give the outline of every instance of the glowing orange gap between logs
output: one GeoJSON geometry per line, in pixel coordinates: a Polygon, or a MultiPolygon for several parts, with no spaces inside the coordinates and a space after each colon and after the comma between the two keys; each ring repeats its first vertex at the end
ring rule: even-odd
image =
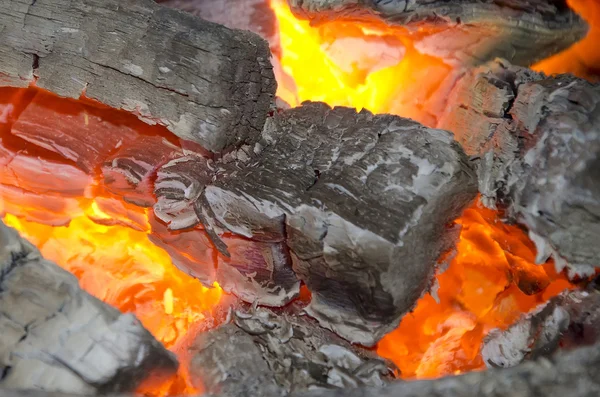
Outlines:
{"type": "MultiPolygon", "coordinates": [[[[447,270],[437,276],[438,285],[436,294],[423,296],[412,314],[407,315],[397,329],[384,338],[378,347],[379,354],[394,361],[405,378],[429,378],[483,368],[479,352],[480,341],[491,328],[508,326],[522,313],[530,310],[571,285],[561,276],[554,273],[552,264],[534,266],[535,248],[521,229],[501,224],[496,213],[473,205],[458,221],[463,227],[456,253],[447,270]]],[[[295,18],[283,0],[270,0],[279,24],[280,43],[271,43],[277,56],[278,96],[295,107],[305,100],[317,100],[358,109],[366,108],[376,113],[391,113],[413,118],[430,125],[433,119],[427,108],[427,100],[451,69],[440,60],[419,54],[397,31],[336,22],[317,28],[295,18]]],[[[107,217],[94,201],[82,204],[83,212],[74,217],[68,226],[55,227],[26,221],[9,214],[3,220],[40,248],[45,257],[54,261],[77,276],[83,289],[124,311],[133,311],[146,327],[169,348],[178,351],[190,330],[196,331],[213,325],[211,312],[221,300],[222,292],[218,286],[207,288],[175,267],[167,254],[148,240],[147,232],[117,225],[111,226],[100,225],[90,220],[107,217]]],[[[142,391],[154,394],[199,392],[188,383],[184,372],[176,385],[163,385],[142,391]]],[[[153,216],[145,212],[141,216],[153,216]]]]}

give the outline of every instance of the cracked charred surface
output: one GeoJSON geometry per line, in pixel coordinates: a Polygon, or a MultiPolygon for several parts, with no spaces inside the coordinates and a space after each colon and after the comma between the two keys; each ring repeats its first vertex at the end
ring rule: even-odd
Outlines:
{"type": "MultiPolygon", "coordinates": [[[[450,376],[438,379],[405,382],[397,381],[383,387],[362,387],[351,389],[323,389],[286,393],[281,390],[275,390],[261,395],[268,397],[374,397],[446,397],[451,395],[465,397],[511,397],[515,396],[526,397],[562,397],[566,395],[573,397],[587,397],[600,395],[600,382],[597,375],[600,370],[600,344],[595,344],[589,347],[578,348],[567,352],[559,352],[551,357],[525,362],[514,367],[505,369],[493,369],[456,376],[450,376]]],[[[82,397],[61,393],[52,393],[37,391],[16,391],[0,389],[0,397],[82,397]]],[[[216,394],[212,396],[225,396],[232,397],[236,394],[216,394]]],[[[131,395],[113,395],[105,397],[130,397],[131,395]]]]}
{"type": "Polygon", "coordinates": [[[526,226],[538,249],[538,262],[543,263],[550,255],[554,256],[558,269],[567,267],[571,276],[585,276],[593,274],[600,263],[600,222],[600,175],[598,171],[600,152],[600,86],[569,75],[548,77],[500,60],[472,70],[458,82],[448,100],[449,104],[437,127],[453,131],[469,155],[480,157],[478,177],[484,204],[490,207],[498,206],[508,209],[507,214],[526,226]]]}
{"type": "Polygon", "coordinates": [[[568,7],[565,0],[529,0],[525,1],[509,0],[461,0],[457,1],[435,0],[376,0],[370,1],[348,0],[288,0],[293,10],[299,17],[311,19],[315,24],[334,19],[377,21],[392,26],[404,27],[415,39],[415,46],[420,52],[440,57],[452,62],[473,65],[500,57],[508,59],[514,63],[526,66],[559,52],[582,38],[588,30],[585,22],[568,7]]]}
{"type": "Polygon", "coordinates": [[[315,321],[287,308],[280,314],[264,309],[234,311],[231,322],[199,335],[190,349],[193,355],[190,367],[193,382],[203,383],[208,393],[236,396],[251,395],[260,396],[319,388],[354,388],[360,386],[380,387],[392,380],[390,365],[380,359],[371,351],[352,345],[319,326],[315,321]]]}
{"type": "Polygon", "coordinates": [[[485,339],[482,349],[482,356],[488,367],[512,367],[526,360],[536,359],[541,356],[548,356],[554,353],[559,349],[570,349],[582,346],[588,346],[600,342],[600,294],[597,290],[590,291],[568,291],[552,299],[544,305],[533,312],[523,316],[507,330],[492,330],[485,339]]]}
{"type": "Polygon", "coordinates": [[[51,0],[0,0],[0,29],[0,86],[26,87],[31,83],[65,97],[78,98],[84,95],[114,108],[132,112],[147,123],[164,125],[177,136],[200,144],[210,151],[219,152],[228,147],[249,140],[261,131],[275,91],[275,81],[269,60],[270,52],[265,41],[250,32],[229,29],[176,10],[160,6],[149,0],[122,1],[80,0],[63,1],[51,0]]]}
{"type": "Polygon", "coordinates": [[[261,140],[252,148],[243,148],[217,164],[216,180],[205,186],[197,200],[184,198],[193,182],[177,184],[179,200],[170,203],[174,208],[195,207],[198,217],[221,250],[218,272],[237,272],[239,277],[226,276],[221,286],[246,300],[276,306],[285,304],[298,295],[299,277],[312,292],[312,300],[306,311],[324,326],[353,342],[371,346],[397,325],[400,319],[429,287],[439,255],[453,246],[458,229],[449,225],[477,194],[474,173],[460,147],[448,132],[430,129],[410,120],[388,115],[375,116],[366,111],[359,112],[348,108],[331,108],[321,103],[307,103],[301,107],[277,114],[266,124],[261,140]]]}
{"type": "Polygon", "coordinates": [[[0,223],[0,332],[2,336],[0,343],[0,386],[9,389],[37,389],[70,393],[93,394],[99,392],[131,391],[139,382],[150,374],[167,375],[176,370],[177,362],[173,354],[169,352],[130,314],[123,314],[80,289],[76,278],[53,263],[43,259],[35,247],[19,237],[16,231],[0,223]]]}
{"type": "Polygon", "coordinates": [[[273,10],[270,8],[268,0],[222,0],[218,1],[210,0],[157,0],[157,2],[165,6],[179,9],[198,16],[203,19],[224,25],[232,29],[239,29],[251,31],[266,39],[271,42],[277,34],[276,29],[276,19],[273,10]]]}

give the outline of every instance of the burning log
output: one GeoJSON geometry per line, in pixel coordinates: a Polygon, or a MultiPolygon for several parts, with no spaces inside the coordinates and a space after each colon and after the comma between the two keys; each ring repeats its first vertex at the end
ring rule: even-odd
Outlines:
{"type": "Polygon", "coordinates": [[[395,382],[383,388],[363,388],[344,390],[328,390],[293,393],[291,397],[369,397],[373,396],[384,397],[445,397],[451,395],[466,397],[509,397],[513,396],[528,397],[561,397],[567,393],[572,397],[583,397],[597,395],[600,391],[600,384],[596,375],[600,369],[600,343],[589,347],[581,348],[568,352],[557,354],[549,359],[545,358],[524,363],[515,367],[506,369],[494,369],[457,376],[451,376],[439,379],[408,382],[395,382]]]}
{"type": "MultiPolygon", "coordinates": [[[[281,113],[270,119],[252,154],[247,150],[238,151],[236,161],[219,163],[216,181],[205,186],[207,179],[190,177],[191,164],[182,168],[180,177],[173,167],[171,179],[185,181],[177,185],[170,204],[172,208],[193,208],[223,254],[217,272],[221,272],[223,262],[234,263],[238,276],[232,291],[246,300],[277,306],[286,303],[298,294],[298,283],[290,269],[306,284],[312,293],[312,300],[306,311],[324,326],[353,342],[371,345],[396,326],[400,319],[429,287],[437,258],[452,246],[458,229],[448,226],[475,196],[474,175],[463,152],[447,132],[426,128],[410,120],[388,115],[375,116],[365,110],[359,113],[347,108],[331,108],[319,102],[281,113]],[[243,237],[246,241],[227,237],[228,232],[243,237]],[[190,200],[201,191],[198,201],[190,200]]],[[[172,222],[184,222],[192,212],[186,210],[172,222]]],[[[198,175],[204,175],[205,162],[197,162],[198,175]]],[[[157,196],[161,196],[162,178],[157,183],[157,196]]]]}
{"type": "Polygon", "coordinates": [[[56,265],[43,259],[38,251],[30,244],[19,237],[16,231],[0,224],[0,335],[0,386],[10,389],[27,389],[31,388],[69,393],[94,394],[98,392],[130,391],[150,373],[157,371],[172,372],[178,367],[176,360],[139,322],[133,315],[121,313],[80,289],[76,278],[56,265]]]}
{"type": "MultiPolygon", "coordinates": [[[[412,397],[445,397],[449,395],[455,395],[463,397],[511,397],[516,395],[524,397],[563,397],[567,392],[570,397],[586,397],[598,395],[600,391],[600,385],[597,374],[600,369],[600,343],[587,347],[579,348],[566,352],[559,352],[550,358],[541,358],[535,361],[528,361],[511,368],[501,369],[493,369],[456,376],[450,376],[439,379],[404,382],[397,381],[383,387],[362,387],[351,389],[342,389],[338,388],[298,391],[287,394],[279,390],[264,387],[259,389],[264,397],[279,397],[287,395],[291,397],[412,397]]],[[[1,390],[2,397],[64,397],[64,394],[50,393],[41,391],[1,390]]],[[[214,395],[236,396],[232,393],[211,394],[214,395]]],[[[118,397],[115,395],[106,395],[106,397],[118,397]]]]}
{"type": "Polygon", "coordinates": [[[484,342],[482,353],[484,360],[489,367],[505,367],[514,366],[526,360],[535,359],[541,356],[548,356],[556,352],[560,348],[565,349],[591,345],[600,341],[600,293],[596,291],[589,292],[583,291],[569,291],[554,298],[537,310],[522,317],[508,329],[503,331],[497,329],[490,332],[484,342]]]}
{"type": "Polygon", "coordinates": [[[332,0],[288,0],[293,10],[299,17],[311,19],[314,24],[334,19],[384,22],[393,27],[407,28],[407,33],[415,36],[415,47],[422,53],[440,57],[461,64],[477,64],[499,57],[507,58],[513,63],[526,66],[563,50],[583,37],[587,31],[587,24],[569,8],[565,0],[554,1],[550,0],[505,1],[499,0],[481,1],[473,0],[461,1],[425,0],[408,1],[402,0],[380,1],[332,0]]]}
{"type": "Polygon", "coordinates": [[[158,5],[151,1],[85,0],[70,1],[40,0],[28,5],[19,2],[3,1],[2,8],[8,11],[1,14],[0,77],[3,86],[25,87],[34,82],[39,87],[69,98],[87,97],[117,109],[124,109],[135,113],[141,119],[149,123],[163,125],[179,137],[199,143],[208,150],[218,152],[251,138],[261,132],[275,89],[275,85],[267,43],[252,33],[234,30],[195,18],[191,15],[158,5]],[[52,19],[47,15],[61,15],[52,19]]]}
{"type": "Polygon", "coordinates": [[[209,21],[223,25],[231,29],[239,29],[251,31],[266,39],[271,43],[272,39],[276,36],[276,23],[275,16],[272,9],[270,8],[268,0],[223,0],[219,1],[207,0],[156,0],[162,5],[182,10],[209,21]]]}
{"type": "Polygon", "coordinates": [[[476,69],[466,75],[455,87],[448,100],[449,105],[438,126],[456,132],[457,139],[471,156],[481,157],[478,174],[480,190],[487,206],[494,207],[497,203],[508,210],[508,214],[527,227],[538,249],[537,262],[542,263],[552,254],[559,268],[567,267],[571,276],[586,276],[594,273],[600,257],[600,224],[598,220],[600,213],[600,177],[597,171],[600,152],[600,120],[597,115],[600,104],[600,86],[566,75],[548,77],[522,68],[510,66],[503,60],[476,69]]]}
{"type": "Polygon", "coordinates": [[[292,391],[305,390],[309,388],[355,388],[359,386],[380,387],[392,380],[390,366],[370,351],[349,344],[309,319],[287,312],[278,315],[264,308],[249,312],[237,311],[233,312],[233,321],[200,335],[190,349],[193,355],[190,367],[191,381],[204,385],[208,393],[236,396],[251,395],[286,395],[292,391]]]}
{"type": "Polygon", "coordinates": [[[102,173],[104,177],[104,185],[108,191],[121,197],[126,201],[139,206],[150,207],[154,204],[153,189],[153,183],[152,179],[159,167],[172,159],[183,156],[182,149],[172,144],[165,137],[155,136],[139,136],[135,141],[120,146],[117,152],[106,159],[102,167],[102,173]]]}

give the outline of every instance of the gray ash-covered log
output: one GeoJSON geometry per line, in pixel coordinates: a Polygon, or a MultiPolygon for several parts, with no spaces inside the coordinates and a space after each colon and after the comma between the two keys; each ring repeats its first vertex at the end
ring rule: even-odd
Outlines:
{"type": "Polygon", "coordinates": [[[443,0],[381,0],[367,1],[345,0],[289,0],[292,9],[299,17],[310,19],[314,24],[335,20],[383,22],[392,27],[407,28],[407,33],[414,37],[415,48],[422,53],[440,57],[450,62],[474,65],[502,56],[516,64],[527,66],[565,49],[583,37],[587,31],[587,24],[569,8],[566,0],[532,0],[520,1],[488,0],[484,1],[472,0],[449,1],[443,0]]]}
{"type": "MultiPolygon", "coordinates": [[[[450,224],[475,197],[476,189],[474,174],[462,150],[447,132],[426,128],[410,120],[388,115],[375,116],[366,111],[359,112],[348,108],[331,108],[321,103],[306,103],[302,107],[282,112],[269,119],[261,139],[252,150],[244,148],[216,165],[216,179],[202,188],[202,192],[193,204],[197,215],[222,251],[223,258],[231,257],[230,262],[241,276],[232,291],[247,300],[282,305],[298,294],[298,282],[291,270],[307,285],[312,294],[312,300],[306,311],[324,326],[353,342],[372,345],[397,325],[403,315],[412,309],[419,297],[428,290],[439,255],[453,246],[458,229],[450,224]],[[232,233],[247,240],[243,245],[227,236],[232,233]],[[254,255],[247,252],[253,246],[254,255]]],[[[192,206],[185,193],[191,191],[187,170],[179,179],[171,206],[175,209],[192,206]]],[[[206,182],[197,177],[198,189],[206,182]]]]}
{"type": "Polygon", "coordinates": [[[523,316],[507,330],[492,330],[485,339],[482,348],[482,356],[488,367],[509,367],[514,366],[526,360],[536,359],[541,356],[548,356],[555,353],[559,349],[572,349],[578,347],[591,345],[600,342],[600,294],[597,290],[587,291],[574,290],[565,292],[554,298],[538,309],[533,312],[523,316]]]}
{"type": "Polygon", "coordinates": [[[276,44],[277,32],[277,23],[274,11],[271,9],[270,0],[222,0],[218,1],[212,0],[156,0],[162,5],[182,10],[209,21],[221,24],[229,28],[247,30],[255,33],[264,38],[272,45],[276,44]]]}
{"type": "Polygon", "coordinates": [[[0,223],[0,387],[10,389],[34,389],[85,394],[132,391],[140,381],[151,375],[159,376],[172,374],[178,366],[173,354],[167,351],[140,323],[133,315],[120,313],[117,309],[103,303],[80,289],[76,278],[53,263],[43,259],[37,249],[20,237],[16,231],[0,223]]]}
{"type": "Polygon", "coordinates": [[[237,310],[232,313],[232,321],[198,336],[190,348],[192,356],[190,370],[193,384],[203,385],[208,393],[221,395],[244,396],[286,395],[291,392],[319,388],[355,388],[361,386],[380,387],[392,380],[392,366],[376,356],[374,352],[352,345],[319,326],[315,321],[300,315],[299,310],[288,308],[278,314],[266,309],[237,310]]]}
{"type": "MultiPolygon", "coordinates": [[[[534,361],[528,361],[511,368],[489,370],[431,380],[409,381],[396,381],[382,387],[360,387],[352,389],[343,389],[337,388],[297,391],[288,394],[277,388],[260,388],[263,397],[386,397],[446,397],[450,396],[471,397],[563,397],[567,395],[571,397],[588,397],[600,395],[600,381],[597,375],[600,370],[600,343],[591,346],[579,348],[566,352],[559,352],[548,359],[544,357],[534,361]]],[[[0,397],[83,397],[78,395],[30,390],[12,390],[0,389],[0,397]]],[[[234,397],[232,393],[213,393],[206,395],[234,397]]],[[[104,397],[132,397],[132,395],[108,394],[104,397]]]]}
{"type": "Polygon", "coordinates": [[[160,6],[149,0],[120,1],[116,0],[25,1],[1,0],[0,29],[0,86],[26,87],[35,81],[36,86],[70,98],[89,97],[114,108],[128,110],[150,124],[162,124],[179,137],[200,143],[205,149],[216,152],[250,139],[260,133],[275,93],[275,84],[267,43],[253,33],[230,29],[173,9],[160,6]]]}
{"type": "Polygon", "coordinates": [[[449,97],[446,111],[437,127],[453,131],[469,155],[480,158],[478,174],[480,190],[484,198],[483,202],[490,207],[498,206],[507,209],[507,214],[527,227],[538,249],[538,262],[544,262],[550,255],[554,256],[558,268],[567,267],[571,276],[587,276],[593,274],[600,263],[600,189],[600,174],[598,170],[600,154],[600,86],[568,75],[549,77],[500,61],[472,70],[459,81],[449,97]]]}

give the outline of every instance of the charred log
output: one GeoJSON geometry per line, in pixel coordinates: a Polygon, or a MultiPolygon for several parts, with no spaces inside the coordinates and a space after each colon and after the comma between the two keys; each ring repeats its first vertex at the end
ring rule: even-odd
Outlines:
{"type": "Polygon", "coordinates": [[[468,74],[457,84],[448,100],[449,105],[438,126],[455,132],[468,154],[481,158],[478,175],[480,188],[485,204],[491,207],[498,205],[507,209],[507,214],[526,226],[538,249],[538,262],[544,262],[552,253],[559,268],[568,267],[570,275],[590,276],[600,264],[600,222],[600,175],[598,171],[598,159],[600,155],[600,87],[569,75],[561,75],[549,78],[526,69],[511,66],[502,60],[476,69],[468,74]]]}
{"type": "MultiPolygon", "coordinates": [[[[600,394],[600,382],[597,375],[600,370],[600,343],[589,347],[578,348],[567,352],[559,352],[550,358],[541,358],[535,361],[528,361],[511,368],[501,369],[491,369],[481,372],[474,372],[464,375],[444,377],[439,379],[403,382],[397,381],[383,387],[361,387],[353,389],[324,389],[294,392],[287,394],[280,390],[261,395],[268,397],[279,397],[287,395],[293,397],[443,397],[454,395],[464,397],[512,397],[517,395],[521,397],[562,397],[566,395],[573,397],[588,397],[600,394]]],[[[0,389],[0,397],[82,397],[61,393],[51,393],[39,391],[17,391],[0,389]]],[[[212,396],[224,395],[232,397],[236,394],[220,394],[216,393],[212,396]]],[[[106,395],[106,397],[119,397],[115,395],[106,395]]]]}
{"type": "Polygon", "coordinates": [[[80,289],[76,278],[56,265],[43,259],[34,247],[19,237],[16,231],[0,224],[0,334],[0,386],[9,389],[38,389],[68,393],[93,394],[99,392],[131,391],[145,377],[156,371],[173,372],[177,366],[175,358],[130,314],[122,314],[80,289]]]}
{"type": "Polygon", "coordinates": [[[2,86],[26,87],[35,80],[37,86],[69,98],[88,97],[114,108],[130,111],[146,122],[162,124],[179,137],[197,142],[207,149],[218,152],[258,135],[262,129],[275,89],[275,85],[267,43],[250,32],[232,30],[156,4],[152,1],[137,0],[124,3],[118,0],[102,1],[98,0],[72,1],[40,0],[35,2],[2,0],[0,8],[7,11],[0,15],[0,65],[2,86]],[[58,14],[61,18],[49,18],[58,14]]]}
{"type": "MultiPolygon", "coordinates": [[[[219,164],[215,181],[205,186],[196,203],[196,212],[207,230],[214,230],[217,246],[247,250],[254,244],[252,255],[242,254],[246,261],[236,260],[237,252],[221,251],[225,262],[234,263],[238,281],[232,291],[247,300],[282,304],[290,300],[299,289],[289,271],[291,267],[312,292],[312,302],[306,310],[324,326],[354,342],[371,345],[396,326],[400,319],[429,287],[438,256],[452,246],[458,230],[448,226],[475,196],[474,175],[461,149],[447,132],[426,128],[410,120],[387,115],[375,116],[366,111],[359,113],[347,108],[331,109],[324,104],[314,103],[278,114],[270,120],[253,152],[244,151],[219,164]],[[246,243],[217,236],[229,233],[248,239],[246,243]]],[[[188,178],[190,182],[181,184],[178,195],[171,203],[175,209],[191,203],[184,196],[194,178],[188,178]]]]}
{"type": "Polygon", "coordinates": [[[415,37],[415,46],[420,52],[463,64],[476,64],[500,57],[506,58],[516,64],[526,66],[559,52],[582,38],[588,30],[585,22],[569,8],[566,1],[539,0],[517,1],[490,0],[486,1],[466,0],[455,1],[429,0],[406,1],[402,0],[381,1],[329,0],[288,0],[294,12],[300,17],[311,19],[315,24],[335,19],[385,22],[389,26],[404,27],[415,37]]]}
{"type": "Polygon", "coordinates": [[[342,388],[364,386],[381,387],[392,379],[390,366],[371,352],[349,344],[309,319],[293,313],[276,314],[264,308],[249,312],[237,311],[233,313],[233,321],[199,336],[190,349],[193,355],[190,367],[192,381],[204,385],[208,393],[236,396],[251,395],[285,395],[292,391],[306,390],[310,388],[342,388]]]}
{"type": "Polygon", "coordinates": [[[530,361],[509,369],[492,369],[482,372],[474,372],[464,375],[447,377],[439,379],[408,382],[397,382],[383,388],[364,388],[345,390],[312,391],[292,394],[293,397],[369,397],[373,396],[384,397],[446,397],[450,395],[465,397],[509,397],[513,396],[528,397],[559,397],[567,394],[573,397],[583,397],[597,395],[600,391],[600,384],[597,375],[600,370],[600,343],[592,346],[558,354],[551,358],[542,358],[536,361],[530,361]]]}
{"type": "Polygon", "coordinates": [[[223,25],[231,29],[239,29],[251,31],[268,40],[270,44],[275,44],[276,32],[276,19],[268,0],[223,0],[219,1],[207,0],[157,0],[157,2],[165,6],[179,9],[187,12],[209,21],[223,25]]]}
{"type": "Polygon", "coordinates": [[[560,348],[564,349],[590,345],[600,342],[600,294],[596,291],[589,292],[583,291],[569,291],[554,298],[537,310],[522,317],[506,331],[492,330],[487,336],[482,349],[482,353],[484,360],[489,367],[505,367],[514,366],[524,361],[553,354],[560,348]]]}

